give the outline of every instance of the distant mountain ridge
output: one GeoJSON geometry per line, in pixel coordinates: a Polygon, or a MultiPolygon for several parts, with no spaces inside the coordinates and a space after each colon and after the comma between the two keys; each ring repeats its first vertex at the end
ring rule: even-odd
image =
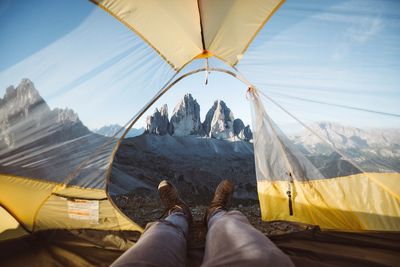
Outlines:
{"type": "MultiPolygon", "coordinates": [[[[310,128],[329,142],[335,145],[336,148],[341,149],[362,149],[360,150],[371,148],[392,148],[393,156],[400,156],[400,129],[363,129],[352,127],[330,122],[318,122],[311,125],[310,128]]],[[[318,145],[325,144],[322,140],[308,130],[304,130],[302,133],[293,137],[295,143],[301,144],[311,150],[317,150],[318,145]]]]}
{"type": "Polygon", "coordinates": [[[400,129],[363,129],[352,127],[330,122],[317,122],[309,126],[312,130],[329,143],[334,145],[334,148],[322,140],[317,136],[306,129],[301,133],[291,137],[295,145],[305,154],[313,158],[321,158],[332,153],[336,149],[342,152],[350,158],[366,171],[400,171],[400,129]]]}
{"type": "MultiPolygon", "coordinates": [[[[121,130],[123,127],[118,124],[109,124],[111,125],[106,125],[102,127],[97,129],[93,129],[92,132],[108,137],[120,136],[124,133],[125,129],[121,130]]],[[[144,133],[145,130],[144,127],[140,127],[142,128],[131,128],[125,137],[127,138],[132,137],[138,136],[144,133]]]]}

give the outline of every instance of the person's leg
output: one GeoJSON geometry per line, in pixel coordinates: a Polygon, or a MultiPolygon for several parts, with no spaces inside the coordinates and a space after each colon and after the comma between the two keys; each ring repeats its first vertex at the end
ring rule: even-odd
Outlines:
{"type": "Polygon", "coordinates": [[[192,220],[190,210],[179,197],[178,192],[174,186],[166,181],[162,181],[159,186],[160,200],[166,208],[168,215],[165,219],[148,224],[144,232],[136,244],[117,259],[111,266],[115,267],[126,266],[166,266],[177,267],[186,265],[186,238],[188,234],[189,225],[192,220]]]}
{"type": "Polygon", "coordinates": [[[231,201],[234,189],[234,184],[226,180],[221,182],[217,188],[213,199],[207,212],[205,217],[208,228],[208,232],[206,238],[205,252],[202,266],[294,266],[289,257],[278,248],[263,234],[252,226],[244,215],[238,211],[228,211],[231,201]]]}
{"type": "Polygon", "coordinates": [[[208,232],[206,238],[206,244],[204,257],[202,266],[294,266],[289,257],[282,252],[278,247],[263,234],[252,226],[244,215],[238,211],[225,211],[221,210],[213,214],[208,222],[208,232]]]}
{"type": "Polygon", "coordinates": [[[185,266],[186,262],[186,237],[188,233],[188,223],[186,218],[181,214],[173,213],[164,220],[162,220],[148,224],[145,231],[136,244],[117,259],[111,266],[115,267],[120,266],[169,266],[173,267],[178,266],[185,266]]]}

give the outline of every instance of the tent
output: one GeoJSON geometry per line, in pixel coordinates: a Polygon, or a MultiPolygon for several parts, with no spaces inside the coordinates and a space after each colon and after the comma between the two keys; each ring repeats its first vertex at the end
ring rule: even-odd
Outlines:
{"type": "MultiPolygon", "coordinates": [[[[276,242],[299,263],[314,264],[327,260],[334,264],[342,247],[363,244],[357,253],[343,257],[344,261],[360,265],[368,263],[395,265],[400,247],[396,243],[400,229],[400,206],[399,167],[396,162],[366,158],[373,164],[365,165],[357,155],[350,154],[304,122],[293,112],[263,90],[266,76],[257,76],[254,83],[248,74],[263,64],[263,58],[256,59],[261,53],[252,45],[273,15],[283,4],[283,0],[194,1],[180,0],[163,1],[91,0],[97,7],[74,31],[66,33],[51,45],[12,67],[1,72],[2,84],[23,80],[17,87],[9,86],[0,104],[0,124],[3,128],[0,137],[0,229],[1,265],[15,266],[27,264],[81,266],[109,264],[134,243],[143,229],[124,215],[109,196],[111,168],[116,153],[123,139],[154,103],[183,80],[199,73],[221,73],[235,78],[242,82],[252,109],[257,185],[262,219],[266,221],[289,221],[318,226],[324,231],[304,236],[276,237],[276,242]],[[269,110],[271,106],[282,112],[324,144],[331,157],[337,157],[341,167],[329,171],[308,158],[278,126],[269,110]],[[122,115],[125,125],[111,136],[104,136],[91,132],[80,120],[94,121],[107,118],[107,113],[122,115]],[[242,66],[241,61],[253,48],[256,52],[251,60],[242,66]],[[324,241],[328,252],[316,251],[324,241]],[[70,109],[57,109],[59,105],[67,105],[70,109]],[[364,255],[375,251],[374,259],[364,255]]],[[[399,115],[370,110],[358,111],[397,119],[399,115]]],[[[344,105],[340,108],[356,110],[344,105]]]]}

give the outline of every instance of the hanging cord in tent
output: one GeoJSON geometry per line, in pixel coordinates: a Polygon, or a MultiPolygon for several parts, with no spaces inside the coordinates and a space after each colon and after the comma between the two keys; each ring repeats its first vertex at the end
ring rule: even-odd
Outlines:
{"type": "Polygon", "coordinates": [[[279,147],[284,157],[284,161],[287,169],[288,169],[288,188],[286,193],[288,197],[288,203],[289,215],[293,217],[292,189],[293,179],[296,179],[295,175],[294,177],[294,172],[289,159],[286,153],[284,145],[282,141],[279,137],[278,134],[275,129],[270,117],[267,114],[265,109],[262,104],[259,100],[260,98],[258,94],[256,89],[253,87],[249,87],[247,91],[249,93],[247,94],[252,94],[252,97],[261,111],[264,118],[266,118],[269,125],[274,135],[278,141],[279,147]]]}
{"type": "Polygon", "coordinates": [[[210,73],[209,70],[209,62],[207,57],[205,60],[205,70],[206,68],[205,75],[205,85],[209,84],[208,83],[208,77],[210,73]]]}

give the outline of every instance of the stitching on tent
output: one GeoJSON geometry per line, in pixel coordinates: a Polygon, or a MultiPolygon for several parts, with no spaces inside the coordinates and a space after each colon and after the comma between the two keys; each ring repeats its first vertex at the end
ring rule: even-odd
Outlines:
{"type": "Polygon", "coordinates": [[[119,16],[103,5],[97,2],[95,1],[97,0],[88,0],[90,1],[105,11],[116,19],[122,23],[131,30],[135,33],[143,40],[152,48],[153,48],[160,57],[165,61],[166,61],[176,72],[179,68],[173,64],[151,43],[140,33],[133,27],[126,22],[126,21],[119,17],[119,16]]]}
{"type": "MultiPolygon", "coordinates": [[[[250,45],[253,41],[257,35],[269,20],[275,13],[283,4],[286,0],[282,0],[273,10],[265,19],[263,22],[250,39],[246,46],[245,47],[242,51],[241,54],[243,54],[246,52],[250,45]]],[[[234,66],[238,64],[239,63],[239,59],[237,59],[235,63],[231,66],[234,66]]]]}

